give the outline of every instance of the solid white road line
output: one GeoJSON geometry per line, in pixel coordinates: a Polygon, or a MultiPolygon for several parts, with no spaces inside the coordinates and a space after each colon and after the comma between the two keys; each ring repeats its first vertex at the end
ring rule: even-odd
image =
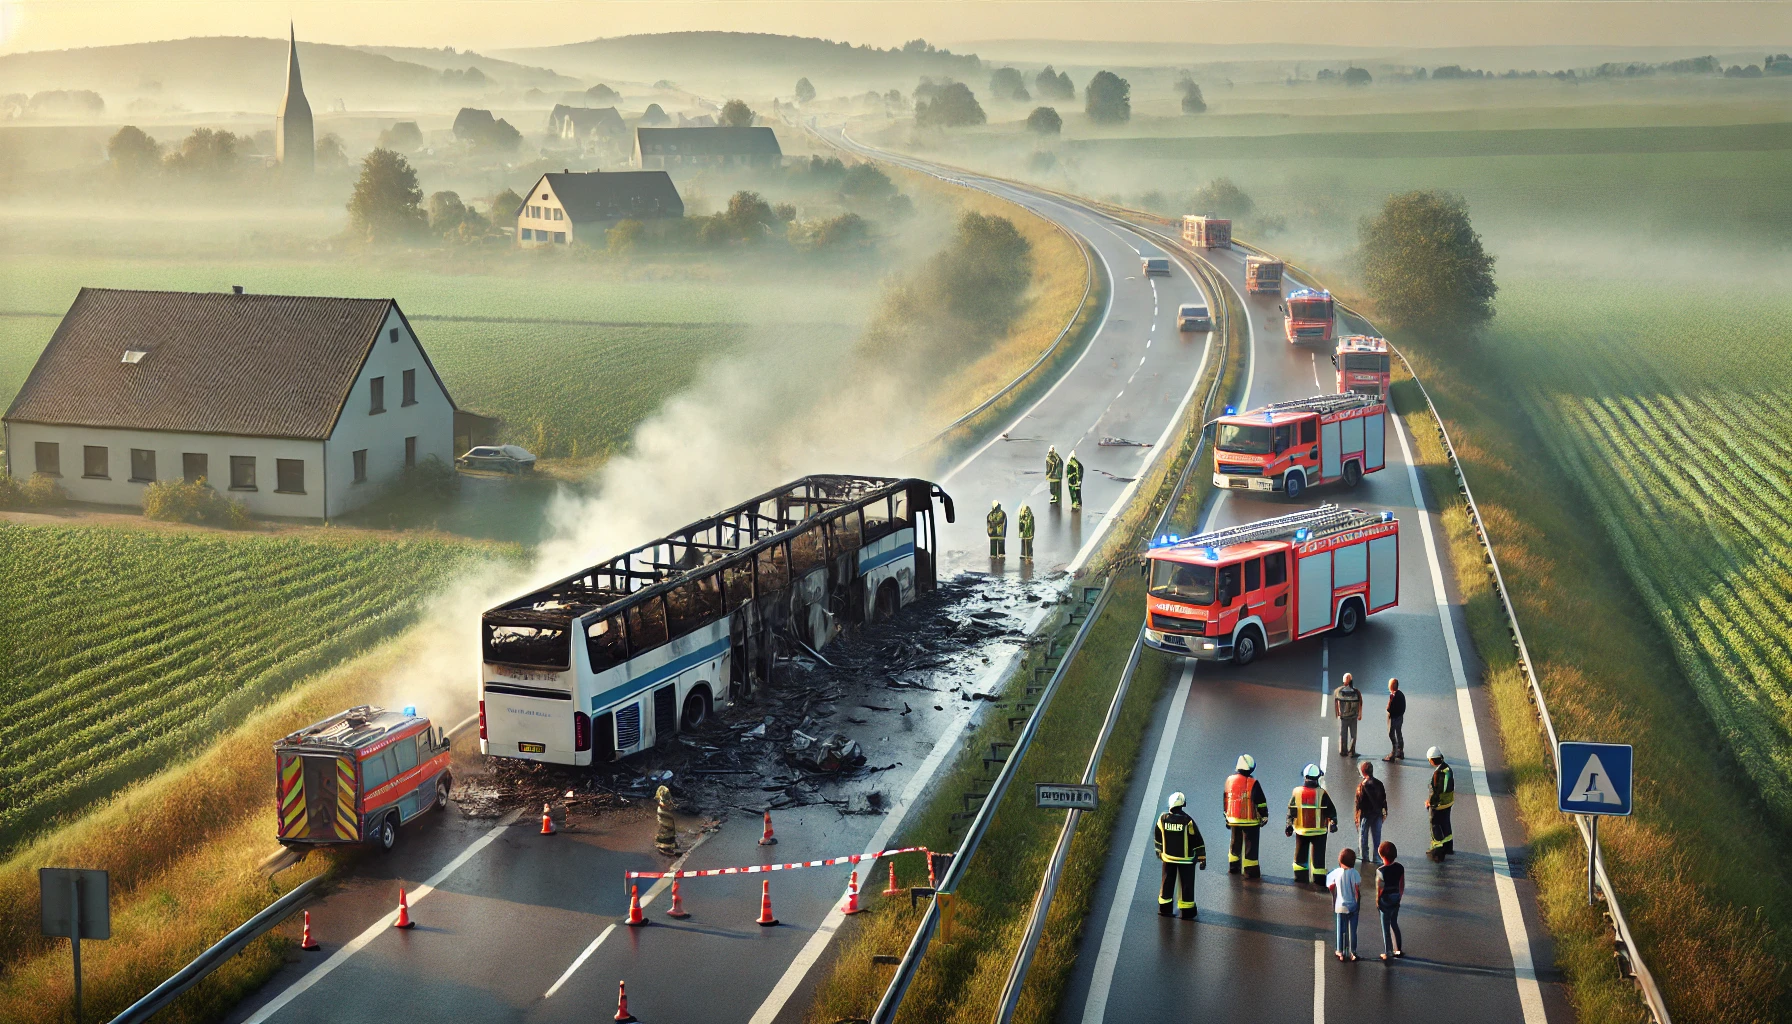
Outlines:
{"type": "Polygon", "coordinates": [[[1324,734],[1321,738],[1321,755],[1319,761],[1319,765],[1322,775],[1328,770],[1329,750],[1329,736],[1324,734]]]}
{"type": "Polygon", "coordinates": [[[1462,660],[1451,618],[1436,542],[1426,511],[1426,505],[1402,418],[1393,416],[1428,561],[1436,604],[1455,687],[1457,702],[1479,817],[1486,838],[1501,915],[1513,964],[1518,994],[1525,1024],[1547,1024],[1532,951],[1485,768],[1484,754],[1462,660]]]}
{"type": "Polygon", "coordinates": [[[564,984],[587,960],[618,926],[613,921],[590,943],[547,991],[543,998],[551,998],[564,984]]]}
{"type": "MultiPolygon", "coordinates": [[[[301,977],[247,1020],[244,1024],[262,1024],[300,995],[312,987],[383,933],[391,928],[398,912],[394,909],[340,948],[321,964],[301,977]]],[[[519,809],[508,814],[494,827],[474,842],[412,892],[407,893],[408,904],[414,906],[420,903],[438,887],[504,832],[522,814],[519,809]]]]}
{"type": "Polygon", "coordinates": [[[1322,938],[1315,941],[1313,1020],[1315,1024],[1323,1024],[1325,1017],[1325,981],[1327,942],[1322,938]]]}
{"type": "MultiPolygon", "coordinates": [[[[560,989],[610,935],[618,927],[613,921],[588,945],[547,991],[543,998],[550,998],[560,989]]],[[[702,832],[685,852],[667,867],[667,872],[675,872],[681,869],[692,853],[706,841],[712,832],[702,832]]],[[[657,880],[640,902],[643,908],[651,904],[655,897],[668,888],[672,879],[663,877],[657,880]]]]}

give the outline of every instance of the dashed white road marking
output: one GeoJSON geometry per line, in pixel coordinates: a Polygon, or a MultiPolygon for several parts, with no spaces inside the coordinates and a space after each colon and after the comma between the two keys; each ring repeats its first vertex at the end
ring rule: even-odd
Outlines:
{"type": "Polygon", "coordinates": [[[1323,1024],[1325,1005],[1325,974],[1327,950],[1325,940],[1321,938],[1315,940],[1313,1024],[1323,1024]]]}

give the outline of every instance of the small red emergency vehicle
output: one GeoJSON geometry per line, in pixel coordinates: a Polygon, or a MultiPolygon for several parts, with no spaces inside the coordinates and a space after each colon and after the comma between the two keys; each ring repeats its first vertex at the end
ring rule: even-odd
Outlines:
{"type": "Polygon", "coordinates": [[[1307,487],[1339,481],[1354,488],[1365,474],[1385,467],[1385,406],[1375,397],[1351,393],[1318,396],[1271,405],[1241,413],[1230,411],[1216,420],[1213,485],[1217,488],[1282,492],[1291,500],[1298,499],[1307,487]]]}
{"type": "Polygon", "coordinates": [[[449,741],[412,707],[399,712],[364,705],[348,709],[287,736],[276,743],[278,839],[285,846],[366,842],[388,851],[396,843],[398,826],[447,803],[451,787],[449,741]]]}
{"type": "Polygon", "coordinates": [[[1386,403],[1391,383],[1391,362],[1387,341],[1380,337],[1353,335],[1339,338],[1333,360],[1337,373],[1337,389],[1339,393],[1353,392],[1373,396],[1386,403]]]}
{"type": "Polygon", "coordinates": [[[1281,294],[1284,262],[1269,256],[1255,255],[1248,255],[1245,262],[1246,282],[1247,293],[1255,294],[1268,293],[1281,294]]]}
{"type": "Polygon", "coordinates": [[[1145,560],[1149,579],[1145,643],[1159,650],[1204,660],[1230,660],[1240,665],[1250,664],[1262,651],[1330,630],[1346,635],[1355,632],[1365,616],[1397,605],[1399,580],[1398,521],[1391,512],[1374,513],[1328,505],[1188,538],[1168,536],[1154,540],[1145,560]]]}
{"type": "Polygon", "coordinates": [[[1204,248],[1232,248],[1231,220],[1210,215],[1184,215],[1182,235],[1185,242],[1191,247],[1204,248]]]}
{"type": "Polygon", "coordinates": [[[1290,293],[1282,307],[1285,317],[1285,336],[1289,344],[1332,344],[1334,337],[1335,312],[1333,300],[1329,292],[1303,288],[1290,293]]]}

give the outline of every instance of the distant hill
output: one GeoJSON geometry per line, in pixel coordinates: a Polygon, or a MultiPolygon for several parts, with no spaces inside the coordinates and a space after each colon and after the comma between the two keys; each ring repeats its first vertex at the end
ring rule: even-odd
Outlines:
{"type": "Polygon", "coordinates": [[[548,68],[536,67],[487,56],[468,50],[457,51],[452,48],[436,49],[413,47],[363,45],[354,47],[365,52],[441,70],[463,70],[473,66],[490,78],[516,88],[539,88],[544,90],[565,90],[584,87],[584,83],[579,79],[560,74],[548,68]]]}

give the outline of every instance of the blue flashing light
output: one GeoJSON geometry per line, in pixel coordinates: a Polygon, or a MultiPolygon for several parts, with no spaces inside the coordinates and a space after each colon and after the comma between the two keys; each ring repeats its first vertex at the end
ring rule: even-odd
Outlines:
{"type": "Polygon", "coordinates": [[[1270,411],[1266,411],[1264,414],[1265,422],[1273,422],[1274,414],[1270,411]]]}
{"type": "Polygon", "coordinates": [[[1382,522],[1390,522],[1394,521],[1394,514],[1390,511],[1385,510],[1381,515],[1382,522]]]}
{"type": "Polygon", "coordinates": [[[403,708],[403,712],[406,716],[415,717],[417,712],[415,705],[408,705],[403,708]]]}
{"type": "Polygon", "coordinates": [[[1223,413],[1228,416],[1235,415],[1236,413],[1236,407],[1233,405],[1226,405],[1223,413]]]}
{"type": "Polygon", "coordinates": [[[1179,535],[1173,534],[1169,534],[1168,538],[1171,543],[1176,543],[1180,541],[1179,535]]]}
{"type": "Polygon", "coordinates": [[[1210,560],[1217,560],[1219,557],[1219,553],[1216,548],[1212,546],[1209,546],[1204,549],[1205,556],[1210,560]]]}
{"type": "Polygon", "coordinates": [[[1305,528],[1300,528],[1295,533],[1294,538],[1296,542],[1304,542],[1310,538],[1310,531],[1305,528]]]}

